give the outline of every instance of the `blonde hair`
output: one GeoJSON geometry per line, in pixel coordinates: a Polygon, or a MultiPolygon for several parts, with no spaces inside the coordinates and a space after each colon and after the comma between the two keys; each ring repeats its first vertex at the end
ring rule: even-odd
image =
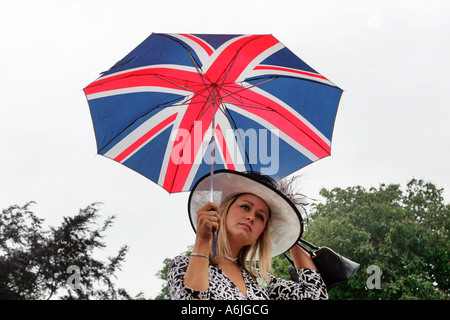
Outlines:
{"type": "MultiPolygon", "coordinates": [[[[272,259],[272,248],[269,229],[271,219],[269,214],[265,229],[254,243],[244,247],[240,250],[237,261],[242,268],[251,275],[254,279],[258,278],[262,278],[265,284],[270,282],[269,274],[274,274],[271,267],[272,259]],[[256,254],[258,254],[258,261],[256,261],[256,254]]],[[[225,255],[230,255],[231,251],[227,235],[226,219],[230,207],[243,193],[232,196],[232,197],[223,201],[219,208],[219,212],[221,219],[217,236],[217,246],[216,257],[212,257],[210,253],[210,258],[211,262],[217,265],[219,261],[225,257],[225,255]]],[[[211,239],[211,248],[210,252],[212,252],[213,241],[211,239]]]]}

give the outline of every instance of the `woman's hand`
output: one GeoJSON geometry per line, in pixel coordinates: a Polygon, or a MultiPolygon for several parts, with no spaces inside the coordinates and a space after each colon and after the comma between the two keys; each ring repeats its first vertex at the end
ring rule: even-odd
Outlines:
{"type": "MultiPolygon", "coordinates": [[[[220,222],[220,218],[217,205],[213,203],[208,203],[198,210],[197,215],[197,232],[196,241],[192,252],[206,256],[209,256],[210,250],[210,240],[212,237],[212,230],[218,230],[220,222]]],[[[209,287],[209,280],[208,276],[209,266],[209,259],[197,256],[191,256],[190,260],[184,279],[184,284],[188,287],[198,291],[206,291],[209,287]]]]}
{"type": "Polygon", "coordinates": [[[209,243],[212,236],[212,232],[213,228],[217,233],[220,223],[220,217],[218,212],[219,208],[216,204],[209,202],[197,211],[197,240],[203,243],[209,243]]]}

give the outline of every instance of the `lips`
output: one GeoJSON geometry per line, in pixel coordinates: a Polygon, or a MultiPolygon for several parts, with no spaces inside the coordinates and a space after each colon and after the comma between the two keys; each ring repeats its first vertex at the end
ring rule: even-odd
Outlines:
{"type": "Polygon", "coordinates": [[[244,227],[244,228],[251,232],[252,230],[251,226],[249,224],[245,223],[240,223],[238,224],[244,227]]]}

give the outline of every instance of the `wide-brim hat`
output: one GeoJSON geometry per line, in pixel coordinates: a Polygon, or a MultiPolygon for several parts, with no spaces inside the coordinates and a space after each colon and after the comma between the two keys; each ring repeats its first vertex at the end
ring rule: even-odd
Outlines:
{"type": "Polygon", "coordinates": [[[299,209],[281,192],[275,186],[261,181],[255,178],[250,174],[229,170],[218,170],[214,172],[212,179],[210,174],[205,175],[197,181],[190,194],[188,204],[188,211],[191,224],[195,232],[197,227],[197,211],[211,200],[211,183],[213,179],[213,202],[219,205],[225,201],[236,195],[246,193],[254,194],[266,202],[269,207],[271,212],[270,233],[270,237],[272,244],[272,257],[282,254],[294,246],[303,233],[303,221],[299,209]]]}

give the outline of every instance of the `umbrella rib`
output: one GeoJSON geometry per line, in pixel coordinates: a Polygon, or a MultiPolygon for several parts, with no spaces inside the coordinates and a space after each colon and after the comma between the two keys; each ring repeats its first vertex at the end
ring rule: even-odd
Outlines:
{"type": "Polygon", "coordinates": [[[170,81],[167,77],[157,74],[151,74],[155,77],[161,80],[169,83],[186,90],[190,92],[195,94],[199,94],[200,95],[199,93],[193,90],[186,86],[182,85],[179,84],[173,81],[170,81]]]}
{"type": "MultiPolygon", "coordinates": [[[[230,93],[227,96],[235,100],[234,102],[228,101],[226,102],[237,106],[239,106],[256,109],[265,110],[267,110],[276,111],[271,108],[263,104],[253,100],[249,99],[246,99],[250,102],[254,103],[254,105],[245,104],[244,101],[243,97],[237,94],[230,93]],[[239,96],[239,100],[238,98],[239,96]]],[[[240,90],[243,91],[245,90],[240,90]]]]}
{"type": "Polygon", "coordinates": [[[226,102],[228,103],[236,106],[249,108],[259,110],[267,110],[265,111],[269,110],[273,111],[273,109],[267,107],[263,107],[251,106],[243,103],[231,102],[226,102]]]}
{"type": "MultiPolygon", "coordinates": [[[[241,90],[234,92],[230,92],[230,93],[220,97],[223,98],[234,95],[246,90],[263,85],[264,84],[272,81],[278,79],[278,77],[272,77],[268,79],[259,83],[250,85],[251,86],[245,87],[241,84],[242,88],[241,90]]],[[[244,82],[243,80],[242,82],[244,82]]]]}
{"type": "Polygon", "coordinates": [[[191,96],[190,98],[183,101],[179,103],[174,103],[170,105],[166,105],[170,103],[171,102],[166,103],[156,106],[149,111],[150,112],[156,109],[163,108],[168,108],[186,106],[196,104],[204,103],[206,101],[192,102],[192,100],[194,97],[195,96],[191,96]]]}
{"type": "Polygon", "coordinates": [[[198,73],[202,81],[202,82],[207,89],[210,95],[212,94],[208,86],[205,81],[206,76],[205,74],[192,55],[192,54],[189,49],[183,42],[178,39],[171,37],[168,35],[164,34],[160,34],[161,36],[166,37],[176,42],[180,45],[186,50],[198,73]]]}

